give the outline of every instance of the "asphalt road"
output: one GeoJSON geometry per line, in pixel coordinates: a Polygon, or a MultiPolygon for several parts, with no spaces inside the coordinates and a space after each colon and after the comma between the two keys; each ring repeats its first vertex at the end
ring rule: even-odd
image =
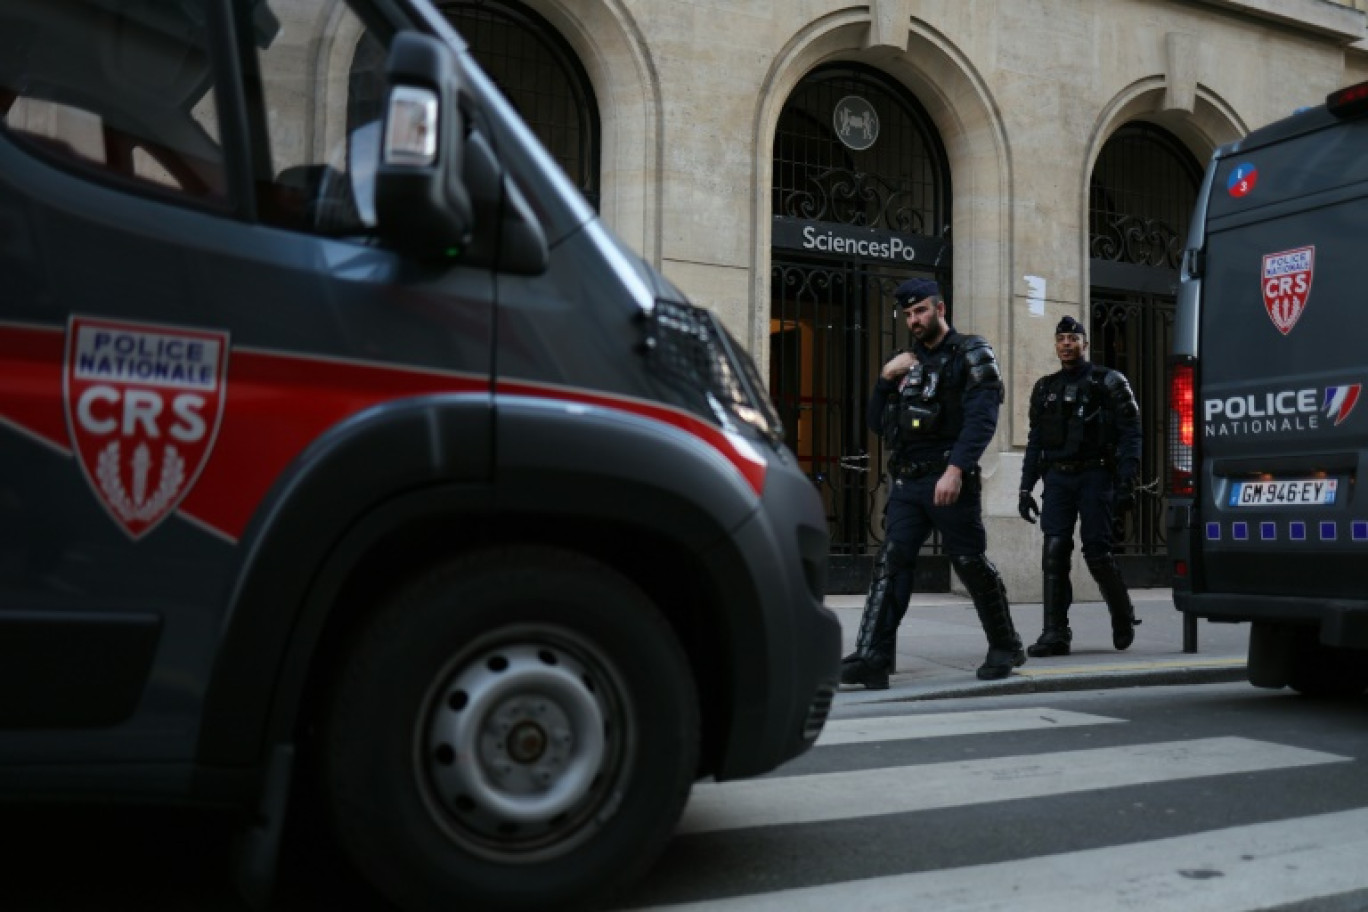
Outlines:
{"type": "Polygon", "coordinates": [[[1301,910],[1368,909],[1368,708],[1368,698],[1328,704],[1233,683],[1007,696],[842,708],[814,750],[764,781],[698,787],[679,835],[648,879],[620,909],[694,902],[709,910],[801,909],[1070,910],[1243,910],[1276,906],[1301,910]]]}
{"type": "MultiPolygon", "coordinates": [[[[817,748],[766,778],[726,784],[699,784],[678,834],[648,878],[615,908],[630,909],[682,904],[709,910],[908,909],[1078,912],[1136,908],[1148,912],[1279,908],[1288,912],[1344,912],[1368,908],[1368,697],[1323,703],[1235,683],[1012,695],[840,706],[817,748]]],[[[233,896],[223,864],[231,831],[210,815],[138,809],[86,808],[0,809],[7,847],[0,855],[0,907],[7,912],[239,912],[246,907],[233,896]]],[[[324,856],[316,856],[308,878],[288,879],[275,908],[284,912],[384,907],[324,856]]],[[[310,856],[313,846],[296,844],[292,854],[310,856]]]]}

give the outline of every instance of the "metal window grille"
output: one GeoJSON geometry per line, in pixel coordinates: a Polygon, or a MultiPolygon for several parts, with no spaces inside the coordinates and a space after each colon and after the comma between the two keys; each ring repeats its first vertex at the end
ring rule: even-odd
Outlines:
{"type": "Polygon", "coordinates": [[[1090,248],[1092,258],[1176,270],[1179,265],[1183,244],[1202,175],[1191,154],[1167,131],[1149,124],[1131,124],[1120,129],[1105,145],[1095,166],[1090,184],[1090,248]]]}
{"type": "Polygon", "coordinates": [[[586,72],[567,42],[549,23],[526,7],[511,0],[480,0],[441,4],[442,12],[469,44],[474,57],[593,206],[598,207],[600,199],[600,127],[597,102],[586,72]]]}
{"type": "Polygon", "coordinates": [[[938,236],[948,223],[949,203],[945,157],[925,112],[912,96],[873,70],[852,66],[837,66],[815,71],[796,88],[784,107],[776,130],[773,153],[772,214],[938,236]],[[856,151],[842,142],[836,131],[832,116],[841,98],[854,95],[869,101],[878,117],[878,139],[867,149],[856,151]]]}

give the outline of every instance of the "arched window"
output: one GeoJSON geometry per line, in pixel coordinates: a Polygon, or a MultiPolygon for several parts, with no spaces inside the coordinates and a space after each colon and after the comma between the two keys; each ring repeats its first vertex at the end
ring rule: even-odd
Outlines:
{"type": "MultiPolygon", "coordinates": [[[[1165,375],[1172,339],[1180,263],[1189,222],[1202,179],[1202,166],[1174,135],[1152,123],[1132,123],[1118,129],[1101,150],[1090,180],[1089,207],[1090,283],[1090,350],[1093,361],[1122,371],[1130,380],[1140,407],[1144,445],[1141,460],[1142,482],[1156,480],[1164,461],[1167,426],[1165,375]]],[[[1134,509],[1118,518],[1117,559],[1130,585],[1143,587],[1167,585],[1169,570],[1166,556],[1165,503],[1160,486],[1144,487],[1134,509]]]]}
{"type": "Polygon", "coordinates": [[[564,38],[541,17],[523,5],[511,0],[478,0],[474,2],[447,2],[439,8],[470,45],[473,55],[584,195],[597,209],[600,197],[600,125],[596,98],[584,68],[564,38]]]}
{"type": "Polygon", "coordinates": [[[949,180],[944,151],[922,107],[911,94],[876,70],[845,63],[817,69],[796,87],[782,110],[774,141],[772,212],[777,217],[796,217],[934,236],[942,236],[949,223],[949,180]]]}
{"type": "Polygon", "coordinates": [[[1202,178],[1202,170],[1188,150],[1169,132],[1153,124],[1137,123],[1122,127],[1106,142],[1095,166],[1090,183],[1090,256],[1104,263],[1095,265],[1094,284],[1110,284],[1106,263],[1118,263],[1177,271],[1190,216],[1202,178]],[[1096,275],[1096,268],[1100,266],[1103,276],[1096,275]]]}

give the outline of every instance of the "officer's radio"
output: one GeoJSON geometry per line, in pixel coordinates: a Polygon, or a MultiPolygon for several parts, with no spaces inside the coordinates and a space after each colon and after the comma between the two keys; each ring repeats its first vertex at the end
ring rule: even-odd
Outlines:
{"type": "Polygon", "coordinates": [[[940,381],[940,371],[926,368],[921,362],[916,362],[908,372],[900,389],[896,424],[900,432],[908,437],[931,436],[940,428],[941,404],[935,400],[940,381]]]}

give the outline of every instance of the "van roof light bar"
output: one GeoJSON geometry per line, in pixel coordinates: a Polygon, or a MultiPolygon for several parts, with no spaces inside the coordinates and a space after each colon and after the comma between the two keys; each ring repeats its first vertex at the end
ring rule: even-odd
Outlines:
{"type": "Polygon", "coordinates": [[[1330,113],[1339,118],[1345,118],[1363,113],[1368,110],[1368,82],[1363,82],[1336,90],[1326,96],[1326,106],[1330,113]]]}

